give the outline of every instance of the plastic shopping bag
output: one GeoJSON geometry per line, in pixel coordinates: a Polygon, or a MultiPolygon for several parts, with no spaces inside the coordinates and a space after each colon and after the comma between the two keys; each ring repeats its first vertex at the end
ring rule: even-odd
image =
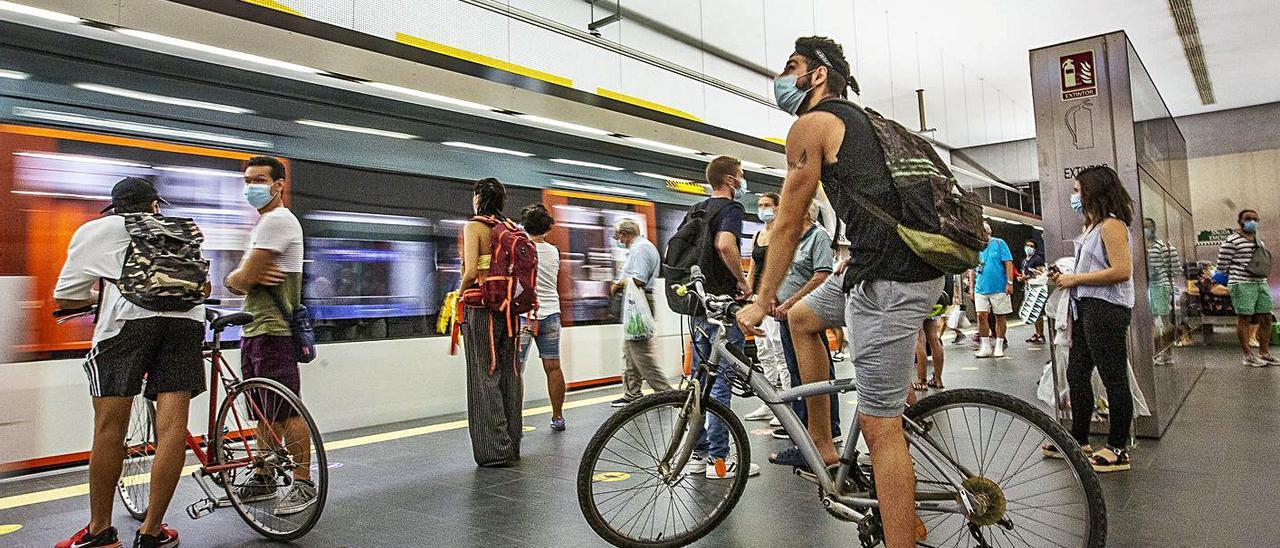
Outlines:
{"type": "Polygon", "coordinates": [[[628,277],[623,294],[622,321],[624,328],[624,336],[626,340],[641,340],[646,339],[654,335],[656,331],[656,323],[644,292],[628,277]]]}
{"type": "Polygon", "coordinates": [[[965,314],[964,308],[956,305],[950,312],[947,322],[947,328],[952,329],[962,329],[969,326],[969,322],[965,314]]]}

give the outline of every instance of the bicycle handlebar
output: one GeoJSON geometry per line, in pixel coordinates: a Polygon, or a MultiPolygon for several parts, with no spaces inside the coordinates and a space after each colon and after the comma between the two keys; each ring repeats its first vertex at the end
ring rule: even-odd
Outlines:
{"type": "Polygon", "coordinates": [[[732,321],[736,314],[737,310],[741,308],[733,297],[729,295],[708,295],[703,286],[705,279],[699,266],[693,264],[690,268],[690,282],[686,284],[673,284],[672,286],[677,296],[682,297],[691,294],[698,300],[707,311],[709,316],[714,316],[720,319],[732,321]]]}
{"type": "MultiPolygon", "coordinates": [[[[60,319],[60,323],[64,321],[96,312],[98,308],[97,304],[87,306],[69,309],[60,309],[56,310],[52,313],[52,317],[60,319]]],[[[205,299],[203,304],[208,305],[216,306],[221,304],[221,299],[214,299],[205,299]]]]}

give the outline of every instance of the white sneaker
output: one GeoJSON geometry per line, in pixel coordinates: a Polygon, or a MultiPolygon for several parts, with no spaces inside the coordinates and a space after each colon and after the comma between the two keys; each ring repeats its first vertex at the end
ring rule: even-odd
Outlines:
{"type": "Polygon", "coordinates": [[[993,356],[992,339],[988,338],[981,338],[980,346],[975,356],[978,358],[987,358],[993,356]]]}
{"type": "Polygon", "coordinates": [[[846,357],[845,353],[842,351],[835,351],[831,356],[831,358],[834,362],[839,363],[845,361],[846,357]]]}
{"type": "Polygon", "coordinates": [[[1007,342],[1003,339],[995,339],[995,343],[992,355],[992,357],[997,358],[1002,358],[1006,356],[1005,351],[1007,347],[1007,342]]]}
{"type": "Polygon", "coordinates": [[[702,456],[696,454],[692,454],[685,467],[684,471],[690,474],[704,474],[708,469],[706,459],[702,456]]]}
{"type": "Polygon", "coordinates": [[[1258,360],[1262,361],[1265,365],[1280,365],[1280,359],[1269,354],[1264,356],[1258,356],[1258,360]]]}
{"type": "Polygon", "coordinates": [[[1256,338],[1252,338],[1249,342],[1249,346],[1253,348],[1260,348],[1260,344],[1256,338]]]}
{"type": "Polygon", "coordinates": [[[1251,354],[1242,360],[1242,364],[1250,367],[1259,368],[1267,366],[1268,364],[1267,362],[1260,358],[1251,354]]]}
{"type": "Polygon", "coordinates": [[[752,412],[745,415],[743,419],[750,421],[759,421],[770,420],[774,418],[773,412],[769,408],[767,405],[761,405],[759,408],[752,412]]]}
{"type": "MultiPolygon", "coordinates": [[[[723,479],[729,479],[735,477],[738,471],[738,462],[727,462],[724,466],[724,475],[719,474],[715,466],[707,466],[705,473],[705,477],[712,480],[723,479]]],[[[760,475],[760,466],[751,462],[748,472],[748,477],[754,477],[760,475]]]]}
{"type": "Polygon", "coordinates": [[[772,427],[777,428],[782,426],[780,421],[775,415],[769,422],[769,426],[772,427]]]}

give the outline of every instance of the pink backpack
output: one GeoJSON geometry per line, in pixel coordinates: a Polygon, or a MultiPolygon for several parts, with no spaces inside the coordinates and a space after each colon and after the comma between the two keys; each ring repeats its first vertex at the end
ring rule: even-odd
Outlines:
{"type": "Polygon", "coordinates": [[[505,316],[508,335],[514,336],[519,325],[515,320],[519,315],[532,312],[537,308],[536,283],[538,260],[536,247],[525,232],[509,219],[499,219],[493,216],[475,216],[471,220],[483,223],[491,228],[491,259],[488,274],[480,285],[484,306],[505,316]]]}

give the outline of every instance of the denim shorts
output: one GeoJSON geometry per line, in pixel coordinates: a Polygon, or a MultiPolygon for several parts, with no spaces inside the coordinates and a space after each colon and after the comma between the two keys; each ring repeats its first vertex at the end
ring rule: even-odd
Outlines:
{"type": "Polygon", "coordinates": [[[524,363],[527,358],[529,347],[536,342],[540,359],[558,359],[560,355],[560,335],[561,329],[560,314],[558,313],[537,320],[537,335],[535,336],[532,331],[533,327],[528,320],[522,318],[519,342],[519,362],[524,363]]]}

